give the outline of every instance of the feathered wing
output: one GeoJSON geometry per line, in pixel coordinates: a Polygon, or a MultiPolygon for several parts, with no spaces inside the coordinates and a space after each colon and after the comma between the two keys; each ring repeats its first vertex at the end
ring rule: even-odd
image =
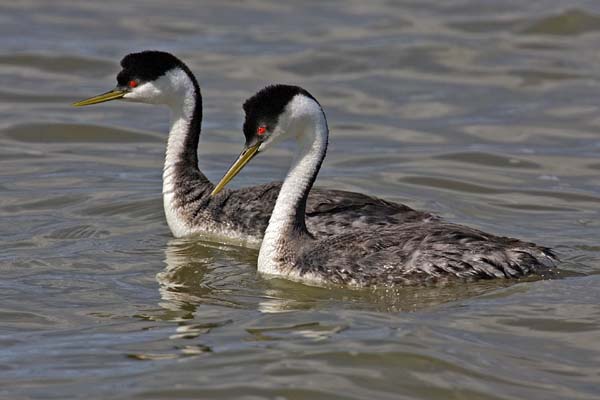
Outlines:
{"type": "Polygon", "coordinates": [[[515,239],[495,236],[464,226],[433,220],[428,223],[409,223],[391,227],[341,235],[315,242],[301,251],[295,262],[300,276],[305,275],[311,279],[321,276],[328,282],[354,286],[412,284],[461,279],[517,278],[534,273],[540,273],[550,270],[558,260],[550,249],[515,239]]]}

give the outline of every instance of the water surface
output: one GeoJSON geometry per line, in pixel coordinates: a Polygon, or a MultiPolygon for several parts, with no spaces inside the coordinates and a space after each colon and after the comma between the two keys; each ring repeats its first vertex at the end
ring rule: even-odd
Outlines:
{"type": "MultiPolygon", "coordinates": [[[[594,399],[600,397],[600,162],[599,5],[589,1],[483,2],[475,0],[380,2],[345,1],[311,2],[300,8],[274,1],[219,2],[215,1],[46,2],[34,0],[0,4],[0,399],[120,398],[361,399],[594,399]],[[147,48],[167,50],[183,58],[197,75],[204,95],[205,117],[200,152],[201,168],[212,179],[218,179],[241,149],[241,102],[268,82],[298,83],[312,92],[325,107],[332,132],[329,154],[316,184],[368,193],[438,213],[449,220],[554,247],[562,258],[560,279],[366,291],[314,288],[280,280],[267,280],[256,274],[256,251],[192,239],[173,239],[164,220],[161,196],[161,172],[168,120],[168,110],[115,102],[82,109],[69,107],[70,102],[111,89],[121,56],[147,48]]],[[[288,144],[256,160],[233,183],[241,187],[283,177],[293,146],[288,144]]]]}

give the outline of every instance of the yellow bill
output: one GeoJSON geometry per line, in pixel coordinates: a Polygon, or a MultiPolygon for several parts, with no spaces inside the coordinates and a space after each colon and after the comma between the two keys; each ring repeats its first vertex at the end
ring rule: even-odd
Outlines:
{"type": "Polygon", "coordinates": [[[224,176],[211,192],[211,196],[218,194],[241,170],[257,153],[260,146],[260,142],[254,145],[245,149],[242,152],[234,164],[230,168],[224,176]]]}
{"type": "Polygon", "coordinates": [[[119,99],[123,97],[127,92],[126,90],[121,90],[115,89],[105,93],[71,104],[77,107],[90,105],[104,102],[119,99]]]}

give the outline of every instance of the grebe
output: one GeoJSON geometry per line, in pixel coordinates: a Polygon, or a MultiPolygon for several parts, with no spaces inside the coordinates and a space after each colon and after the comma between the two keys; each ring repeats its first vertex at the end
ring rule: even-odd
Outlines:
{"type": "Polygon", "coordinates": [[[285,137],[296,138],[298,150],[281,188],[260,248],[258,260],[258,272],[315,285],[337,284],[358,287],[416,284],[444,281],[454,278],[468,279],[514,278],[550,270],[557,260],[551,250],[515,239],[495,236],[472,228],[435,219],[421,219],[318,238],[314,236],[305,221],[307,199],[326,154],[329,133],[325,114],[317,100],[305,90],[296,86],[277,85],[266,87],[244,103],[246,117],[243,130],[246,137],[246,145],[239,157],[212,192],[214,196],[254,157],[285,137]]]}
{"type": "MultiPolygon", "coordinates": [[[[171,110],[171,126],[168,138],[163,174],[163,200],[167,222],[174,236],[179,237],[201,233],[214,240],[232,242],[250,247],[259,247],[281,185],[279,182],[227,191],[211,197],[214,186],[199,169],[197,153],[202,117],[202,98],[199,85],[191,70],[181,61],[169,53],[157,51],[145,51],[126,55],[121,62],[122,70],[118,73],[116,89],[73,104],[77,106],[85,106],[118,99],[133,102],[167,105],[171,110]]],[[[314,236],[321,237],[375,225],[384,225],[432,219],[431,215],[416,211],[404,205],[385,201],[361,194],[337,190],[314,189],[308,199],[306,223],[314,236]]]]}

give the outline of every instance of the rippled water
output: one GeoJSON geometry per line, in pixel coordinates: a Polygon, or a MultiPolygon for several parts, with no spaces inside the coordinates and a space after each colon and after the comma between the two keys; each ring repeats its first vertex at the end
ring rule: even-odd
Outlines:
{"type": "MultiPolygon", "coordinates": [[[[497,1],[309,2],[299,9],[273,1],[218,2],[164,1],[43,2],[31,0],[0,4],[0,399],[124,398],[363,399],[591,399],[600,397],[600,113],[600,3],[585,1],[497,1]],[[149,48],[171,51],[185,60],[200,78],[206,109],[200,153],[202,170],[217,180],[241,149],[241,101],[270,81],[304,85],[324,104],[332,132],[330,151],[317,184],[370,193],[441,214],[446,218],[500,234],[520,237],[556,248],[562,257],[561,280],[502,282],[382,291],[325,290],[279,280],[265,280],[255,273],[256,251],[189,239],[173,239],[165,223],[160,195],[162,162],[168,122],[167,110],[115,102],[82,109],[71,108],[70,102],[113,88],[119,59],[128,52],[149,48]]],[[[247,185],[283,177],[292,145],[257,159],[234,183],[247,185]]]]}

